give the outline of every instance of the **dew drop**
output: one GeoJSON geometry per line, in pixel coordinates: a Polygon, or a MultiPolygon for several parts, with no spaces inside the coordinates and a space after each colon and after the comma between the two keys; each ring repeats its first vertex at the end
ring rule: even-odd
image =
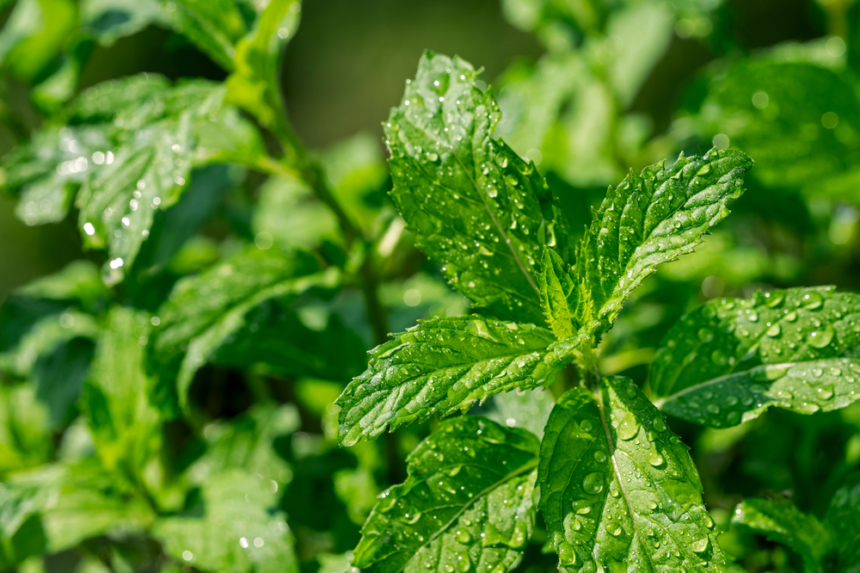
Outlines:
{"type": "Polygon", "coordinates": [[[834,336],[833,328],[829,325],[828,325],[823,328],[810,332],[807,338],[809,345],[819,349],[824,348],[830,344],[834,336]]]}
{"type": "Polygon", "coordinates": [[[598,472],[594,472],[587,475],[586,476],[583,481],[583,488],[586,493],[595,494],[599,493],[603,490],[604,484],[604,475],[598,472]]]}

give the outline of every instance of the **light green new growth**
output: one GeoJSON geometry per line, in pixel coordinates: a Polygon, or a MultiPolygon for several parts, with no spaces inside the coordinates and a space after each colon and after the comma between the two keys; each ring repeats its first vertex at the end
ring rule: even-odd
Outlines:
{"type": "Polygon", "coordinates": [[[148,395],[153,381],[145,373],[145,349],[140,340],[145,341],[151,327],[149,314],[117,306],[109,314],[104,334],[99,340],[90,375],[82,391],[81,406],[92,434],[95,448],[106,470],[119,472],[134,485],[139,481],[146,463],[158,448],[161,436],[159,415],[149,402],[148,395]]]}
{"type": "Polygon", "coordinates": [[[298,561],[293,548],[294,540],[283,513],[276,509],[276,498],[269,483],[258,476],[245,470],[231,469],[210,477],[202,486],[201,503],[189,512],[159,519],[153,526],[153,535],[162,542],[166,553],[179,562],[188,562],[203,571],[219,571],[227,573],[299,573],[298,561]]]}
{"type": "Polygon", "coordinates": [[[562,339],[573,336],[579,324],[579,313],[588,306],[578,298],[583,291],[577,288],[575,273],[572,268],[568,267],[553,248],[545,248],[542,262],[542,270],[539,283],[542,305],[547,321],[557,338],[562,339]]]}

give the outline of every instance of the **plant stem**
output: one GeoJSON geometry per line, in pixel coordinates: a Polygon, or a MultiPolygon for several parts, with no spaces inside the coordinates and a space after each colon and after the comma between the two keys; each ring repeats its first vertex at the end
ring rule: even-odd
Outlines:
{"type": "Polygon", "coordinates": [[[387,340],[388,332],[387,312],[378,295],[379,280],[371,246],[359,226],[354,223],[328,186],[320,166],[308,156],[307,152],[288,124],[284,114],[283,119],[275,131],[285,155],[282,161],[277,162],[268,158],[259,162],[274,173],[278,172],[295,176],[304,181],[311,189],[315,196],[333,212],[343,230],[348,250],[358,241],[364,242],[364,259],[359,269],[357,278],[364,297],[367,313],[376,344],[382,344],[387,340]],[[281,166],[271,165],[270,161],[281,166]]]}

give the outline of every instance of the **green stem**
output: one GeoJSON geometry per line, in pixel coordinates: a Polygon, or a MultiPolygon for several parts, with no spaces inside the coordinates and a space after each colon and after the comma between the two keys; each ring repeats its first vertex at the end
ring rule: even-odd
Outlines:
{"type": "Polygon", "coordinates": [[[597,366],[597,355],[595,347],[589,343],[584,345],[584,349],[582,350],[577,362],[580,368],[581,375],[586,388],[593,390],[597,388],[600,380],[600,375],[597,366]]]}
{"type": "Polygon", "coordinates": [[[827,16],[827,23],[828,31],[831,36],[837,36],[845,39],[847,36],[847,4],[846,0],[819,0],[827,16]]]}
{"type": "Polygon", "coordinates": [[[364,297],[367,312],[376,343],[381,344],[386,341],[388,334],[387,312],[378,294],[379,280],[371,246],[359,226],[354,223],[328,186],[320,166],[308,156],[307,152],[289,125],[285,114],[278,114],[282,118],[274,131],[285,154],[281,162],[281,168],[271,165],[268,158],[259,162],[275,172],[281,169],[285,173],[296,175],[310,187],[315,196],[333,212],[343,230],[348,250],[358,241],[364,242],[364,259],[358,271],[358,281],[364,297]]]}

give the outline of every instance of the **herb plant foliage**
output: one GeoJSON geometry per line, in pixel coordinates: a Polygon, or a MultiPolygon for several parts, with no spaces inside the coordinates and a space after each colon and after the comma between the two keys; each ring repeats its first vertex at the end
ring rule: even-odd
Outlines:
{"type": "MultiPolygon", "coordinates": [[[[89,257],[12,292],[0,311],[0,570],[53,573],[68,558],[74,571],[196,573],[506,573],[516,571],[699,573],[761,571],[762,558],[786,571],[852,573],[860,570],[860,459],[855,402],[860,398],[860,298],[846,288],[802,285],[783,260],[746,273],[721,262],[737,254],[731,244],[701,263],[710,233],[726,245],[750,229],[719,226],[739,199],[748,211],[781,211],[743,196],[790,188],[813,228],[825,197],[850,204],[857,175],[860,107],[841,36],[735,61],[728,57],[701,75],[663,134],[651,132],[634,107],[674,36],[699,39],[727,55],[720,2],[563,3],[505,0],[502,6],[511,23],[536,35],[549,50],[536,64],[510,67],[497,91],[465,60],[427,51],[383,127],[387,167],[374,140],[358,136],[320,153],[306,150],[290,124],[280,85],[282,51],[298,30],[302,6],[298,0],[17,1],[0,36],[4,74],[29,84],[31,99],[46,120],[5,157],[1,183],[27,226],[73,221],[89,257]],[[142,73],[76,89],[90,51],[151,26],[169,28],[225,72],[223,82],[142,73]],[[847,442],[819,492],[802,491],[796,501],[770,491],[720,484],[726,452],[762,433],[768,445],[737,464],[756,477],[790,466],[773,422],[796,429],[810,461],[815,440],[847,442]],[[672,292],[690,259],[705,269],[703,305],[672,292]],[[776,277],[788,288],[740,288],[776,277]],[[718,454],[691,458],[691,446],[718,454]]],[[[851,241],[857,211],[842,210],[825,233],[835,245],[851,241]]],[[[823,478],[807,467],[793,469],[811,484],[823,478]]]]}

